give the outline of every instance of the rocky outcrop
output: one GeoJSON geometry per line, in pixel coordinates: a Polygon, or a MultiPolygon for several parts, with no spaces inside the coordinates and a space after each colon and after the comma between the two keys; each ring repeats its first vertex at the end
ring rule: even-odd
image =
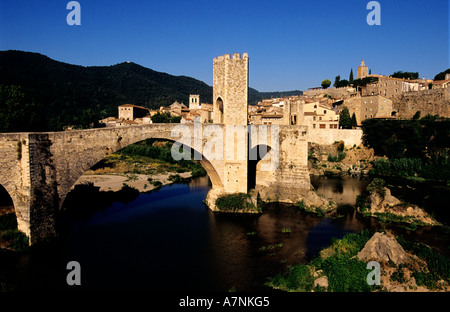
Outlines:
{"type": "Polygon", "coordinates": [[[384,187],[382,192],[372,192],[369,197],[369,208],[368,214],[377,217],[387,217],[393,221],[399,221],[407,223],[415,223],[421,225],[439,225],[440,223],[435,220],[424,210],[416,205],[402,202],[391,194],[391,192],[388,188],[384,187]],[[394,216],[396,220],[393,220],[392,216],[394,216]]]}
{"type": "Polygon", "coordinates": [[[337,205],[335,202],[327,200],[326,198],[320,196],[314,191],[310,190],[303,193],[302,199],[299,203],[299,208],[309,212],[322,213],[327,213],[336,209],[337,205]]]}
{"type": "Polygon", "coordinates": [[[395,238],[390,237],[385,234],[377,232],[372,237],[365,245],[361,251],[357,254],[357,258],[366,262],[373,261],[384,262],[386,263],[390,261],[397,265],[408,261],[409,257],[401,245],[397,242],[395,238]]]}

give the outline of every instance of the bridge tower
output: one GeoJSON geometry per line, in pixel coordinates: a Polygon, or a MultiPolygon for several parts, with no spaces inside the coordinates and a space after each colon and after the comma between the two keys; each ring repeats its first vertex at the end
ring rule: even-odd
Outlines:
{"type": "Polygon", "coordinates": [[[229,193],[240,192],[247,193],[248,189],[248,138],[247,134],[248,116],[248,78],[249,60],[247,52],[241,55],[235,52],[232,57],[228,54],[214,58],[213,63],[213,122],[216,124],[225,124],[224,143],[224,179],[223,183],[225,192],[229,193]]]}
{"type": "Polygon", "coordinates": [[[247,53],[243,53],[242,58],[239,53],[234,53],[232,59],[229,54],[214,58],[213,65],[213,120],[215,124],[238,125],[248,125],[248,79],[249,59],[247,53]]]}

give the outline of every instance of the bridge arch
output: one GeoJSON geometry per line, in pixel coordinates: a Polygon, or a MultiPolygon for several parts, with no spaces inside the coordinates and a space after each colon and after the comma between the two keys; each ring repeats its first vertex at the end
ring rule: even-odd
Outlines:
{"type": "Polygon", "coordinates": [[[9,184],[2,182],[5,184],[0,184],[0,207],[1,213],[11,213],[7,207],[12,206],[13,213],[15,214],[15,218],[17,222],[17,229],[24,233],[28,235],[29,231],[26,220],[29,218],[25,215],[22,215],[22,212],[20,204],[21,204],[19,197],[15,194],[17,193],[7,185],[9,184]]]}
{"type": "Polygon", "coordinates": [[[255,189],[255,188],[259,181],[258,180],[262,177],[256,177],[258,176],[257,172],[261,170],[260,169],[261,161],[267,161],[269,157],[269,152],[271,151],[271,147],[265,144],[260,144],[255,146],[249,150],[248,171],[248,190],[255,189]]]}
{"type": "MultiPolygon", "coordinates": [[[[77,164],[69,174],[65,176],[65,181],[61,181],[58,183],[59,205],[59,209],[61,209],[63,203],[70,190],[82,175],[91,168],[109,155],[114,153],[130,145],[149,139],[153,139],[162,140],[170,142],[177,142],[174,138],[166,132],[157,131],[144,135],[131,137],[118,135],[117,138],[117,144],[110,146],[104,142],[98,145],[95,149],[103,152],[86,151],[86,150],[79,151],[77,164]]],[[[213,187],[223,188],[222,180],[213,163],[209,160],[199,151],[194,148],[194,144],[191,144],[183,143],[190,148],[192,152],[197,152],[202,156],[199,162],[205,170],[211,181],[213,187]]],[[[62,167],[68,167],[71,165],[67,164],[62,167]]]]}

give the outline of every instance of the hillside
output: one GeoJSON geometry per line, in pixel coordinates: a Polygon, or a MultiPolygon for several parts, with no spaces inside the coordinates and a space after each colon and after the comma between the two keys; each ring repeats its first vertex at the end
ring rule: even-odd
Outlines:
{"type": "MultiPolygon", "coordinates": [[[[41,54],[21,51],[0,51],[0,118],[5,121],[0,128],[0,132],[11,131],[30,131],[61,130],[64,126],[71,125],[86,127],[103,117],[116,116],[118,105],[129,103],[155,109],[161,106],[167,106],[176,101],[188,103],[189,94],[199,94],[203,102],[212,103],[212,87],[203,82],[190,77],[182,76],[176,76],[152,70],[133,63],[122,63],[110,66],[100,66],[86,67],[59,62],[41,54]],[[5,88],[7,86],[19,86],[20,88],[5,88]]],[[[261,93],[255,89],[249,88],[249,103],[253,104],[262,99],[280,95],[276,92],[261,93]]],[[[302,93],[296,90],[296,94],[302,93]]]]}

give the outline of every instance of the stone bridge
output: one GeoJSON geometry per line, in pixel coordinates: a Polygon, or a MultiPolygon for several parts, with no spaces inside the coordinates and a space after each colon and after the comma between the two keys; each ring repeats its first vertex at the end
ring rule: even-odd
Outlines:
{"type": "Polygon", "coordinates": [[[206,170],[213,186],[207,197],[210,208],[214,209],[214,199],[222,194],[248,191],[254,189],[259,193],[262,199],[289,202],[295,202],[299,200],[303,191],[311,189],[307,167],[307,153],[306,126],[263,126],[260,131],[253,126],[241,126],[244,132],[234,132],[224,125],[198,124],[183,125],[177,124],[152,124],[146,125],[57,132],[29,133],[0,133],[0,183],[9,194],[14,204],[19,230],[29,236],[31,244],[47,236],[55,236],[57,219],[64,200],[71,188],[82,174],[108,155],[136,142],[151,138],[183,142],[186,147],[190,147],[202,156],[200,162],[206,170]],[[211,127],[230,139],[217,143],[211,127]],[[216,142],[212,150],[218,157],[207,159],[205,149],[211,150],[211,142],[216,142]],[[253,131],[246,131],[252,127],[253,131]]]}

